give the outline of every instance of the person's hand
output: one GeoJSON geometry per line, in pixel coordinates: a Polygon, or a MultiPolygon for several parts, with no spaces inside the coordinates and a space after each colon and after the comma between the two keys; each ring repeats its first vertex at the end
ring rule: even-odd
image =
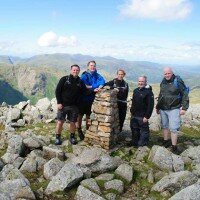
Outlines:
{"type": "Polygon", "coordinates": [[[57,104],[57,109],[60,110],[64,107],[63,106],[62,104],[57,104]]]}
{"type": "Polygon", "coordinates": [[[94,89],[94,92],[100,92],[101,90],[101,88],[97,87],[99,88],[94,89]]]}
{"type": "Polygon", "coordinates": [[[160,110],[156,109],[156,113],[159,114],[160,114],[160,110]]]}
{"type": "Polygon", "coordinates": [[[185,115],[186,111],[181,108],[180,111],[180,115],[185,115]]]}
{"type": "Polygon", "coordinates": [[[147,123],[148,121],[148,119],[144,117],[143,119],[143,123],[147,123]]]}

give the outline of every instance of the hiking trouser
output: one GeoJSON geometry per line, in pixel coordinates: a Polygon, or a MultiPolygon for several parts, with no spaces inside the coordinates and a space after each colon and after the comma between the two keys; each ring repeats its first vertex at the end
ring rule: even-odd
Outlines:
{"type": "Polygon", "coordinates": [[[132,141],[134,146],[144,146],[148,144],[149,140],[149,124],[148,122],[146,123],[143,122],[143,118],[141,117],[132,117],[131,120],[130,125],[132,133],[132,141]]]}
{"type": "Polygon", "coordinates": [[[126,117],[127,107],[127,103],[119,102],[118,103],[119,117],[120,133],[122,131],[123,125],[126,117]]]}

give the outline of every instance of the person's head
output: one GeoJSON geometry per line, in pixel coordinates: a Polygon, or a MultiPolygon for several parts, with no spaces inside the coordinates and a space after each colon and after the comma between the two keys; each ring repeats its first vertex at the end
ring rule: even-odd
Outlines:
{"type": "Polygon", "coordinates": [[[145,87],[147,84],[147,77],[143,75],[144,76],[140,76],[138,79],[138,87],[141,88],[145,87]]]}
{"type": "Polygon", "coordinates": [[[77,65],[75,64],[71,66],[71,70],[70,71],[71,75],[74,75],[72,76],[77,77],[78,76],[80,71],[80,67],[77,65]]]}
{"type": "Polygon", "coordinates": [[[173,75],[173,71],[171,67],[165,67],[163,71],[164,71],[164,77],[166,80],[170,80],[171,79],[173,75]]]}
{"type": "Polygon", "coordinates": [[[92,73],[96,71],[96,62],[94,61],[89,61],[87,65],[89,71],[92,73]]]}
{"type": "Polygon", "coordinates": [[[119,80],[123,80],[123,79],[126,74],[124,70],[120,69],[117,71],[117,79],[119,80]]]}

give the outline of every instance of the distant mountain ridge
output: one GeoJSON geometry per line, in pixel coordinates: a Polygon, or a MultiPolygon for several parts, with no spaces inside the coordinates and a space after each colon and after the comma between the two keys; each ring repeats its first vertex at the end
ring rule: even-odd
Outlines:
{"type": "MultiPolygon", "coordinates": [[[[103,57],[97,57],[86,55],[77,54],[73,55],[56,53],[58,54],[48,54],[38,55],[28,58],[22,58],[10,56],[0,56],[0,76],[1,80],[7,82],[12,87],[20,92],[25,97],[32,100],[34,103],[39,98],[46,96],[50,98],[54,97],[56,95],[54,93],[56,85],[60,77],[65,75],[69,73],[71,65],[76,64],[80,65],[82,72],[88,68],[86,66],[88,61],[95,60],[97,64],[97,68],[99,73],[103,74],[107,81],[114,78],[116,75],[116,71],[121,68],[126,71],[126,81],[127,79],[131,86],[132,84],[137,81],[138,76],[143,75],[147,75],[149,83],[158,83],[162,80],[163,68],[166,65],[145,61],[127,61],[123,59],[117,59],[109,56],[103,57]]],[[[179,66],[175,66],[175,73],[180,75],[191,88],[196,88],[200,87],[200,70],[198,70],[198,66],[193,67],[192,70],[179,66]]]]}

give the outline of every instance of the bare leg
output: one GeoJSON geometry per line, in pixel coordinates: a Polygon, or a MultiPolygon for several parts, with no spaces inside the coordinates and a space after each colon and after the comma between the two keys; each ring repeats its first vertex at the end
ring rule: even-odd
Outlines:
{"type": "Polygon", "coordinates": [[[90,125],[91,125],[90,122],[90,115],[86,115],[86,130],[88,130],[90,125]]]}
{"type": "Polygon", "coordinates": [[[163,136],[164,140],[168,140],[169,138],[169,129],[163,129],[163,136]]]}
{"type": "Polygon", "coordinates": [[[61,135],[63,125],[64,121],[59,121],[61,120],[57,121],[56,128],[56,134],[61,135]]]}
{"type": "Polygon", "coordinates": [[[82,121],[83,115],[80,115],[79,113],[77,122],[76,125],[77,123],[77,128],[81,128],[82,126],[82,121]]]}
{"type": "Polygon", "coordinates": [[[76,127],[75,123],[74,122],[70,122],[70,133],[75,133],[76,127]]]}
{"type": "Polygon", "coordinates": [[[171,135],[172,145],[175,146],[177,145],[177,133],[173,133],[172,131],[171,135]]]}

